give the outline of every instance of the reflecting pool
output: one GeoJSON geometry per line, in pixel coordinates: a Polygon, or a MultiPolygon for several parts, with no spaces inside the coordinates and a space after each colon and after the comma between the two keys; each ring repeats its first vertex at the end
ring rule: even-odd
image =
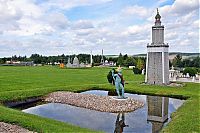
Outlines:
{"type": "MultiPolygon", "coordinates": [[[[44,117],[51,118],[56,120],[65,122],[80,126],[80,127],[91,128],[89,129],[100,130],[110,133],[114,132],[118,133],[122,132],[127,133],[133,132],[136,133],[156,133],[160,131],[166,124],[170,122],[170,114],[175,111],[183,104],[184,100],[182,100],[166,97],[153,96],[125,93],[125,96],[129,97],[133,97],[133,98],[144,102],[145,104],[143,107],[132,112],[126,113],[115,113],[101,112],[87,109],[59,103],[50,103],[38,105],[21,110],[27,113],[38,115],[44,117]]],[[[110,93],[108,91],[94,90],[82,92],[84,94],[93,94],[106,96],[110,93]]]]}

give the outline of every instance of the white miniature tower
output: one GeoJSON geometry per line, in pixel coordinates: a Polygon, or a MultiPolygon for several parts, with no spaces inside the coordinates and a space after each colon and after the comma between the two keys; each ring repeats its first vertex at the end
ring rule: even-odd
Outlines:
{"type": "Polygon", "coordinates": [[[93,60],[93,57],[92,52],[91,50],[90,59],[90,63],[92,67],[93,60]]]}
{"type": "Polygon", "coordinates": [[[164,27],[165,26],[161,25],[161,20],[160,22],[161,17],[157,8],[157,14],[155,17],[155,24],[156,25],[152,26],[152,42],[149,46],[149,44],[147,44],[147,51],[146,70],[146,74],[145,81],[147,84],[164,85],[169,84],[169,56],[168,51],[169,45],[164,43],[164,27]]]}
{"type": "Polygon", "coordinates": [[[101,60],[101,64],[104,65],[104,61],[103,54],[103,50],[102,48],[102,53],[101,60]]]}
{"type": "Polygon", "coordinates": [[[72,65],[70,61],[70,55],[68,59],[67,67],[72,67],[72,65]]]}

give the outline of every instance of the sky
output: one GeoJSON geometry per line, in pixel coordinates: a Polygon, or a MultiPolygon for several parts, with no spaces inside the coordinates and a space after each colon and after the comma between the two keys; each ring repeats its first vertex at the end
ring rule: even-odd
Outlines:
{"type": "Polygon", "coordinates": [[[105,55],[119,55],[119,53],[131,55],[146,53],[147,49],[147,43],[151,43],[151,28],[154,24],[157,7],[161,16],[161,21],[165,28],[165,43],[169,43],[169,52],[185,52],[189,53],[194,52],[199,52],[199,0],[0,0],[0,57],[7,57],[15,55],[19,56],[29,56],[35,53],[50,56],[48,55],[75,54],[83,53],[88,54],[92,51],[93,54],[101,54],[101,50],[103,49],[105,55]]]}

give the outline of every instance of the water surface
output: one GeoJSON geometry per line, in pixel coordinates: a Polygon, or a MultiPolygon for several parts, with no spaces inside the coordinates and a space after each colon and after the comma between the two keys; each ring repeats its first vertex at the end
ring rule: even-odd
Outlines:
{"type": "MultiPolygon", "coordinates": [[[[39,105],[22,110],[24,112],[37,115],[44,117],[51,118],[56,120],[65,122],[69,123],[83,127],[92,129],[97,130],[101,130],[109,133],[116,132],[121,132],[128,133],[132,132],[137,133],[156,133],[160,131],[170,120],[170,114],[175,111],[183,104],[184,100],[181,100],[172,98],[155,96],[139,95],[135,94],[125,93],[125,96],[129,97],[133,97],[133,98],[144,102],[146,104],[141,108],[135,111],[127,113],[115,113],[101,112],[87,109],[59,103],[50,103],[39,105]]],[[[92,91],[86,91],[81,93],[89,94],[93,94],[107,96],[109,91],[91,90],[92,91]]]]}

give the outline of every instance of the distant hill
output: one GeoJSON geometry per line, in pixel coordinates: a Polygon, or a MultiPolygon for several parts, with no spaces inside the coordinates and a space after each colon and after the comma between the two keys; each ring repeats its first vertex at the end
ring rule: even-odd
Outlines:
{"type": "MultiPolygon", "coordinates": [[[[169,55],[169,59],[171,60],[178,54],[180,54],[182,57],[182,59],[194,58],[195,57],[200,56],[200,53],[188,53],[174,52],[170,52],[169,55]]],[[[127,56],[140,57],[146,57],[146,54],[138,54],[134,55],[129,55],[127,56]]],[[[113,58],[116,58],[120,55],[103,55],[107,58],[111,58],[109,57],[113,58]]]]}
{"type": "MultiPolygon", "coordinates": [[[[169,53],[169,59],[171,60],[178,54],[180,54],[182,57],[182,59],[193,58],[199,56],[200,56],[200,53],[186,53],[176,52],[173,52],[169,53]]],[[[138,54],[136,55],[132,55],[135,57],[146,57],[146,54],[138,54]]]]}
{"type": "Polygon", "coordinates": [[[103,55],[107,58],[116,58],[120,55],[103,55]]]}

